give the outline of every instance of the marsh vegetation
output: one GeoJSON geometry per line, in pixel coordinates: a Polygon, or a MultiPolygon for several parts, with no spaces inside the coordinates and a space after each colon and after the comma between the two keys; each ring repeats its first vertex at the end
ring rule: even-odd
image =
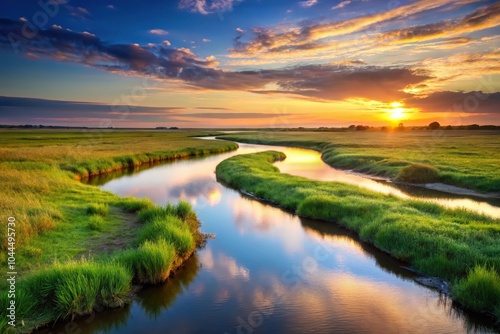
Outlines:
{"type": "Polygon", "coordinates": [[[216,172],[218,179],[230,186],[254,195],[258,198],[269,201],[303,217],[316,219],[344,226],[358,233],[361,238],[393,256],[410,264],[421,273],[442,278],[452,283],[453,296],[465,306],[476,311],[490,313],[500,318],[500,272],[500,246],[498,239],[500,232],[500,220],[462,210],[445,209],[439,205],[412,200],[406,200],[361,189],[355,186],[333,182],[322,182],[280,173],[279,169],[273,166],[273,162],[287,158],[282,152],[268,151],[260,153],[235,156],[222,162],[217,167],[216,172]]]}

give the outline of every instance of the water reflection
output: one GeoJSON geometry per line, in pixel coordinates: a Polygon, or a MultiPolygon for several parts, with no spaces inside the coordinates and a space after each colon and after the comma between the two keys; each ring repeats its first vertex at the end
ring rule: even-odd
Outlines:
{"type": "Polygon", "coordinates": [[[188,159],[158,165],[158,163],[150,166],[160,169],[153,174],[148,173],[140,174],[141,171],[148,169],[148,165],[144,165],[135,170],[129,169],[112,174],[92,178],[85,182],[96,185],[106,184],[103,189],[117,191],[127,196],[148,197],[159,203],[164,203],[166,198],[183,199],[193,204],[197,201],[201,201],[206,205],[212,205],[218,201],[219,194],[213,184],[205,181],[212,179],[215,167],[219,162],[237,154],[253,153],[272,149],[284,152],[288,156],[285,160],[274,163],[281,172],[323,181],[335,181],[350,184],[381,193],[407,199],[411,198],[434,203],[449,208],[464,208],[471,211],[488,215],[494,218],[500,218],[500,199],[475,199],[460,195],[447,194],[436,190],[394,184],[382,179],[373,179],[366,176],[332,168],[323,162],[319,153],[311,150],[285,147],[247,144],[240,143],[240,148],[236,151],[209,157],[188,159]],[[153,183],[158,185],[156,192],[151,189],[153,183]],[[169,184],[168,191],[162,186],[169,184]]]}
{"type": "MultiPolygon", "coordinates": [[[[148,288],[138,293],[138,299],[128,308],[116,312],[123,316],[116,326],[109,326],[108,313],[98,314],[92,324],[79,324],[85,333],[299,333],[309,332],[328,333],[364,332],[369,333],[464,333],[468,332],[489,333],[495,331],[488,319],[474,317],[459,311],[446,297],[413,281],[414,274],[401,268],[401,263],[368,245],[360,242],[355,235],[333,224],[301,219],[279,209],[241,196],[238,192],[224,187],[216,182],[213,172],[218,162],[234,154],[233,152],[200,160],[178,161],[107,182],[102,188],[124,196],[150,197],[158,204],[186,199],[192,203],[201,221],[203,231],[217,234],[215,239],[210,241],[166,285],[148,288]]],[[[331,169],[318,160],[318,155],[283,148],[292,163],[279,165],[281,170],[296,173],[316,173],[317,177],[331,177],[331,169]]],[[[242,146],[239,152],[247,153],[264,149],[254,145],[242,146]]]]}
{"type": "Polygon", "coordinates": [[[200,268],[200,263],[197,255],[195,254],[185,263],[182,269],[175,273],[175,279],[170,279],[163,285],[145,288],[138,293],[136,303],[151,320],[155,320],[160,316],[162,311],[166,310],[175,302],[176,298],[187,290],[196,277],[200,268]]]}

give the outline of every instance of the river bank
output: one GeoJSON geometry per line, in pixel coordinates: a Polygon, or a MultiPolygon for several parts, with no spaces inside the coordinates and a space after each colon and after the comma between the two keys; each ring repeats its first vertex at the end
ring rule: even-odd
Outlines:
{"type": "MultiPolygon", "coordinates": [[[[16,219],[16,311],[15,328],[7,325],[7,318],[2,317],[0,325],[1,331],[27,332],[53,320],[76,317],[90,313],[94,307],[120,307],[127,303],[135,285],[164,282],[191,255],[201,239],[196,218],[189,205],[183,204],[178,207],[156,207],[152,202],[130,198],[122,198],[76,181],[89,175],[100,174],[141,164],[145,162],[167,160],[225,152],[238,148],[235,143],[208,142],[192,139],[191,136],[205,132],[173,132],[166,133],[135,131],[98,131],[72,132],[52,130],[16,131],[5,130],[0,133],[3,144],[1,155],[2,211],[16,219]],[[177,210],[183,211],[182,217],[175,217],[177,210]],[[146,217],[148,213],[156,218],[152,222],[146,217]],[[155,235],[163,235],[160,241],[155,235]]],[[[0,232],[3,250],[7,245],[6,230],[0,232]]],[[[10,300],[3,294],[0,303],[7,309],[10,300]]],[[[0,258],[2,265],[7,266],[6,251],[0,258]]],[[[7,288],[5,281],[0,288],[7,288]]]]}

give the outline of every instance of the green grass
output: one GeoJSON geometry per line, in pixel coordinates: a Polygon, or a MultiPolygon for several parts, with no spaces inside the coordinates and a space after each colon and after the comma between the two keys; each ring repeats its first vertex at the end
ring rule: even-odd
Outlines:
{"type": "Polygon", "coordinates": [[[149,241],[145,241],[139,248],[127,250],[118,256],[118,262],[131,269],[139,282],[142,283],[160,283],[165,281],[170,274],[175,257],[176,251],[175,246],[162,239],[160,239],[155,242],[149,241]]]}
{"type": "Polygon", "coordinates": [[[87,224],[90,229],[96,231],[103,231],[105,222],[104,221],[102,217],[100,216],[94,215],[96,216],[91,216],[88,221],[87,224]]]}
{"type": "MultiPolygon", "coordinates": [[[[494,268],[500,268],[500,220],[462,210],[450,210],[431,203],[426,203],[414,200],[406,200],[369,191],[350,185],[334,182],[322,182],[281,173],[272,163],[285,157],[283,153],[271,151],[235,156],[220,163],[216,169],[217,178],[230,186],[249,192],[265,200],[270,201],[304,217],[317,219],[342,225],[358,233],[361,238],[401,260],[406,261],[422,273],[432,276],[437,276],[455,283],[481,300],[483,297],[468,289],[468,285],[463,283],[468,273],[478,265],[494,268]]],[[[479,311],[483,310],[468,298],[463,298],[462,303],[466,306],[479,311]]],[[[498,269],[491,269],[497,274],[490,281],[498,281],[498,269]]],[[[468,295],[460,289],[455,291],[461,291],[462,296],[468,295]]],[[[488,308],[489,312],[494,313],[494,309],[488,308]]]]}
{"type": "MultiPolygon", "coordinates": [[[[177,267],[194,252],[197,240],[201,240],[196,216],[188,203],[182,202],[175,206],[168,204],[163,207],[153,207],[148,200],[135,200],[127,198],[123,205],[132,210],[142,209],[139,215],[142,226],[136,232],[135,242],[130,244],[131,248],[116,251],[110,255],[77,261],[57,262],[26,274],[22,279],[16,289],[17,317],[31,326],[48,321],[87,314],[97,307],[122,307],[129,299],[133,281],[142,284],[155,284],[164,282],[177,267]]],[[[90,220],[94,219],[103,225],[105,217],[98,215],[91,215],[90,220]]],[[[6,293],[0,297],[0,306],[7,305],[6,293]]],[[[100,224],[97,228],[91,228],[95,231],[103,231],[100,224]]],[[[5,327],[7,323],[0,323],[0,329],[5,327]]]]}
{"type": "Polygon", "coordinates": [[[439,173],[438,169],[432,166],[420,163],[415,163],[401,169],[400,171],[395,179],[396,181],[412,183],[430,183],[437,182],[439,178],[439,173]]]}
{"type": "Polygon", "coordinates": [[[87,215],[95,215],[106,216],[109,212],[109,207],[107,204],[103,203],[93,203],[89,204],[86,211],[87,215]]]}
{"type": "MultiPolygon", "coordinates": [[[[438,130],[434,131],[416,130],[406,130],[404,131],[355,131],[333,132],[266,131],[223,135],[218,138],[249,143],[289,146],[313,149],[322,153],[322,159],[328,164],[336,168],[351,169],[358,172],[387,177],[395,180],[398,176],[403,177],[402,170],[410,166],[423,164],[432,168],[431,178],[419,180],[417,175],[416,181],[423,182],[439,182],[462,187],[486,193],[500,193],[500,175],[498,171],[498,162],[500,158],[500,131],[472,131],[438,130]],[[438,176],[433,176],[436,171],[438,176]]],[[[413,182],[414,178],[410,178],[407,182],[413,182]]]]}
{"type": "Polygon", "coordinates": [[[105,264],[80,261],[71,263],[57,264],[48,270],[38,272],[26,280],[24,288],[29,296],[33,296],[35,300],[42,303],[39,307],[50,309],[56,317],[61,318],[69,316],[89,313],[99,304],[108,307],[120,307],[130,291],[132,274],[123,267],[113,264],[105,264]]]}
{"type": "Polygon", "coordinates": [[[184,224],[182,220],[176,216],[167,216],[162,219],[156,219],[146,224],[140,230],[136,239],[137,244],[142,244],[147,241],[155,242],[160,240],[164,240],[173,245],[179,254],[183,255],[193,250],[195,246],[195,242],[192,234],[188,227],[184,224]]]}
{"type": "Polygon", "coordinates": [[[460,281],[453,287],[453,293],[457,300],[463,304],[468,306],[476,310],[485,311],[489,311],[493,310],[499,319],[500,303],[500,276],[498,272],[494,267],[490,268],[483,266],[475,266],[468,274],[466,279],[460,281]]]}
{"type": "MultiPolygon", "coordinates": [[[[76,131],[54,130],[15,130],[1,129],[0,134],[0,170],[0,186],[0,209],[6,217],[12,216],[16,218],[16,268],[18,275],[25,283],[20,281],[18,286],[19,296],[27,296],[28,304],[38,300],[29,283],[34,274],[55,272],[62,276],[54,287],[61,286],[57,299],[55,290],[50,292],[55,299],[49,299],[44,307],[19,315],[17,320],[26,322],[26,329],[68,314],[79,314],[90,307],[96,285],[89,281],[89,291],[79,290],[80,284],[73,280],[84,282],[100,276],[88,276],[95,272],[87,267],[106,266],[114,260],[115,245],[132,246],[139,230],[137,224],[138,212],[154,211],[155,206],[151,201],[119,197],[94,187],[75,181],[86,176],[123,168],[128,168],[151,162],[224,152],[236,149],[237,145],[229,142],[200,140],[191,137],[208,133],[200,131],[161,132],[157,131],[106,131],[92,130],[76,131]],[[75,259],[93,257],[84,267],[89,271],[79,272],[58,267],[67,264],[70,268],[75,259]],[[69,305],[72,293],[81,293],[82,302],[69,305]]],[[[202,237],[197,231],[199,222],[189,206],[182,204],[173,208],[173,214],[186,225],[183,230],[172,233],[171,237],[175,269],[190,252],[191,238],[197,244],[202,237]]],[[[6,229],[0,229],[0,265],[6,267],[6,229]]],[[[117,262],[113,265],[128,271],[126,266],[117,262]]],[[[101,303],[102,296],[100,291],[94,302],[101,303]]],[[[0,289],[5,290],[6,282],[0,282],[0,289]]],[[[6,325],[1,318],[0,329],[6,325]]]]}
{"type": "MultiPolygon", "coordinates": [[[[27,319],[27,323],[31,324],[29,319],[38,318],[45,321],[90,313],[96,306],[111,307],[119,307],[123,305],[129,296],[131,288],[132,273],[123,266],[113,263],[97,263],[89,261],[73,261],[71,262],[54,264],[48,268],[35,272],[19,281],[16,290],[16,319],[19,325],[19,319],[27,319]]],[[[1,305],[5,306],[8,302],[6,295],[2,294],[1,305]]]]}

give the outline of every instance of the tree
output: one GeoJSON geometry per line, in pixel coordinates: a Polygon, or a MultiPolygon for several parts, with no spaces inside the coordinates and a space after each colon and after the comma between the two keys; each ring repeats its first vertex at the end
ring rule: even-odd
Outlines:
{"type": "Polygon", "coordinates": [[[350,125],[348,128],[348,129],[353,130],[356,128],[356,125],[350,125]]]}
{"type": "Polygon", "coordinates": [[[437,122],[433,122],[429,124],[428,127],[431,130],[435,130],[440,128],[440,124],[437,122]]]}
{"type": "Polygon", "coordinates": [[[404,128],[404,124],[402,122],[398,124],[398,128],[401,130],[405,129],[404,128]]]}

